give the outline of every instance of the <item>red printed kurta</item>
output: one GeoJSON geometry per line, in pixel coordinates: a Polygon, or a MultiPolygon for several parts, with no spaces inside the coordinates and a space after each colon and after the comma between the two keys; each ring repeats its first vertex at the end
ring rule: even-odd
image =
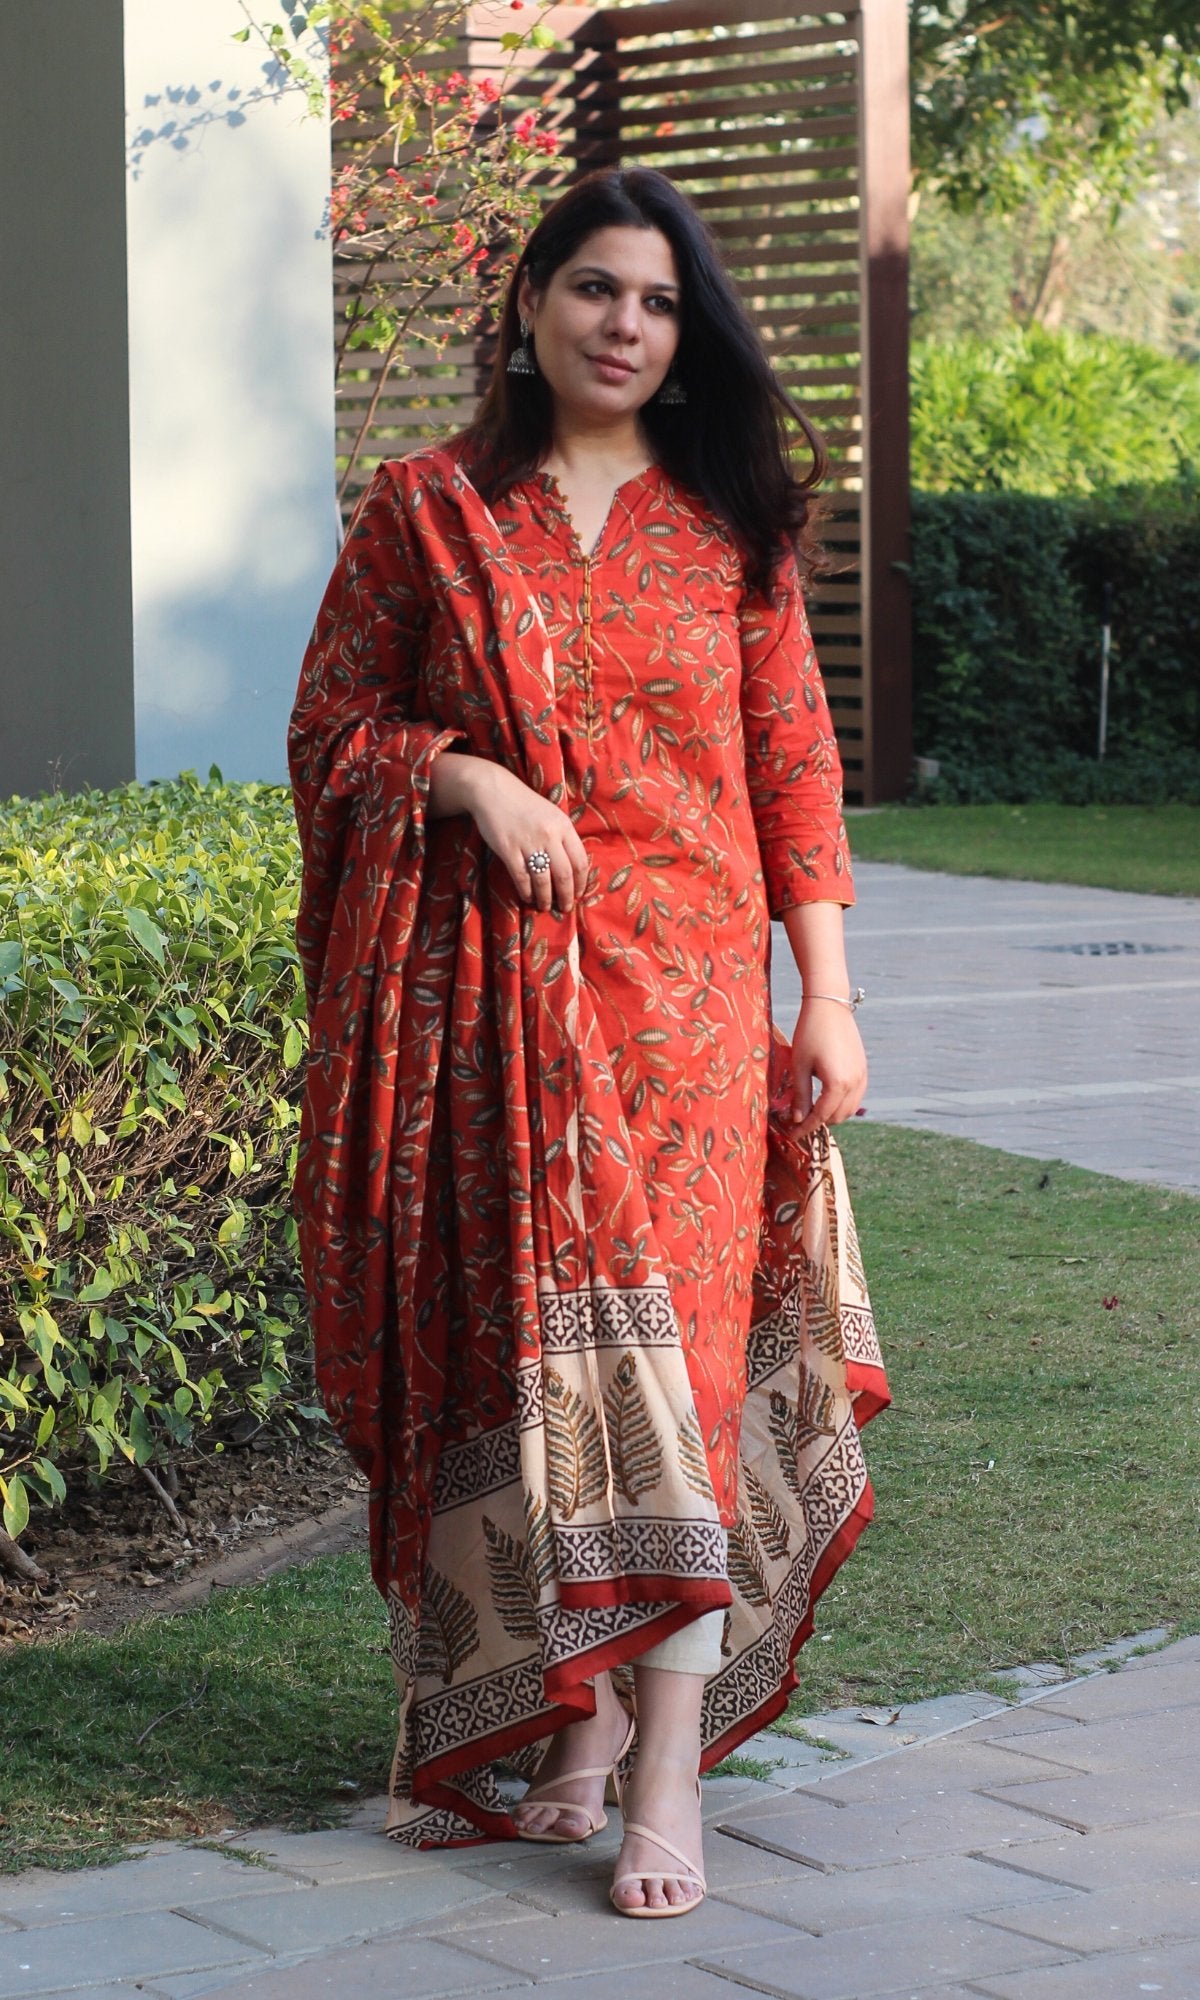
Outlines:
{"type": "Polygon", "coordinates": [[[320,1381],[335,1426],[370,1479],[373,1572],[387,1602],[402,1707],[388,1830],[420,1845],[513,1833],[491,1770],[495,1758],[527,1766],[548,1730],[593,1706],[591,1674],[616,1669],[705,1609],[728,1606],[723,1666],[705,1690],[704,1760],[712,1763],[783,1707],[814,1602],[870,1515],[858,1430],[887,1395],[837,1150],[826,1132],[803,1146],[791,1134],[788,1043],[769,1022],[769,914],[813,895],[850,901],[837,753],[792,566],[768,599],[746,591],[729,534],[658,467],[622,485],[593,552],[583,555],[551,479],[526,481],[489,512],[451,452],[433,450],[381,467],[352,524],[306,657],[288,742],[305,869],[298,931],[311,1028],[295,1198],[320,1381]],[[589,885],[574,914],[528,909],[468,817],[426,820],[429,762],[449,746],[501,761],[573,816],[589,856],[589,885]]]}
{"type": "Polygon", "coordinates": [[[779,605],[747,593],[738,556],[725,530],[658,466],[621,484],[592,550],[583,551],[554,478],[544,473],[514,488],[493,510],[507,551],[538,598],[552,650],[568,809],[587,850],[592,871],[579,911],[580,971],[593,999],[675,1306],[722,1520],[736,1520],[738,1431],[745,1390],[745,1355],[766,1151],[769,915],[816,897],[853,903],[836,743],[793,564],[785,572],[779,605]]]}

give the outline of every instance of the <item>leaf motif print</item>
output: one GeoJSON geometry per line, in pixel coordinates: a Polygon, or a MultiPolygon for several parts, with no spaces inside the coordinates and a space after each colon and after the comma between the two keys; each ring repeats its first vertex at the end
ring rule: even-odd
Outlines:
{"type": "Polygon", "coordinates": [[[773,1390],[770,1397],[769,1430],[774,1443],[782,1477],[796,1500],[800,1501],[802,1496],[797,1457],[798,1445],[798,1423],[796,1411],[781,1391],[773,1390]]]}
{"type": "Polygon", "coordinates": [[[802,1252],[802,1280],[806,1327],[818,1349],[824,1354],[835,1357],[841,1354],[840,1304],[837,1272],[831,1261],[816,1262],[807,1252],[802,1252]]]}
{"type": "Polygon", "coordinates": [[[770,1594],[766,1579],[762,1552],[753,1529],[743,1517],[730,1529],[728,1544],[728,1574],[731,1585],[747,1604],[753,1607],[761,1607],[770,1603],[770,1594]]]}
{"type": "MultiPolygon", "coordinates": [[[[830,1436],[836,1432],[836,1397],[831,1387],[814,1374],[806,1371],[800,1399],[800,1422],[809,1434],[830,1436]]],[[[798,1431],[798,1442],[804,1442],[798,1431]]]]}
{"type": "Polygon", "coordinates": [[[581,1509],[597,1499],[607,1489],[608,1465],[604,1435],[593,1411],[552,1367],[545,1370],[545,1404],[546,1442],[551,1507],[563,1520],[569,1520],[581,1509]]]}
{"type": "Polygon", "coordinates": [[[640,1496],[658,1485],[662,1471],[662,1449],[646,1400],[637,1378],[636,1358],[632,1353],[622,1357],[604,1395],[603,1404],[613,1456],[617,1489],[632,1505],[636,1505],[640,1496]]]}
{"type": "Polygon", "coordinates": [[[417,1647],[417,1675],[438,1676],[447,1687],[459,1669],[480,1647],[477,1615],[468,1598],[441,1573],[429,1566],[425,1573],[417,1647]]]}
{"type": "Polygon", "coordinates": [[[767,1556],[774,1561],[785,1561],[789,1552],[788,1528],[784,1515],[771,1495],[749,1466],[744,1463],[741,1469],[741,1487],[755,1532],[767,1556]]]}
{"type": "Polygon", "coordinates": [[[555,1580],[557,1573],[553,1528],[549,1506],[540,1496],[526,1491],[524,1501],[528,1534],[527,1553],[529,1572],[536,1587],[534,1594],[538,1597],[544,1588],[555,1580]]]}
{"type": "Polygon", "coordinates": [[[711,1497],[713,1491],[707,1456],[698,1420],[694,1411],[689,1410],[678,1429],[677,1440],[677,1457],[685,1482],[693,1492],[706,1499],[711,1497]]]}
{"type": "Polygon", "coordinates": [[[535,1608],[537,1592],[527,1547],[497,1525],[485,1514],[482,1521],[485,1543],[485,1552],[494,1608],[508,1636],[520,1640],[536,1640],[538,1632],[535,1608]]]}
{"type": "Polygon", "coordinates": [[[864,1299],[867,1293],[867,1283],[857,1231],[852,1218],[847,1218],[848,1224],[844,1232],[846,1264],[848,1274],[864,1299]]]}

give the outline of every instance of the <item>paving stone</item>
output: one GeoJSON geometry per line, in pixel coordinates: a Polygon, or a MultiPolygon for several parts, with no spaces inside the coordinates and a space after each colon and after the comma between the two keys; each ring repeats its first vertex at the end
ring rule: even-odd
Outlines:
{"type": "Polygon", "coordinates": [[[927,1913],[975,1914],[992,1909],[1058,1900],[1063,1896],[1062,1884],[992,1867],[966,1855],[948,1855],[876,1869],[830,1874],[796,1868],[783,1880],[716,1887],[724,1900],[819,1934],[917,1918],[927,1913]]]}
{"type": "Polygon", "coordinates": [[[325,1885],[300,1897],[241,1896],[204,1903],[186,1911],[197,1922],[219,1927],[261,1949],[273,1952],[303,1952],[392,1931],[420,1923],[465,1904],[481,1902],[489,1892],[471,1877],[439,1867],[435,1858],[425,1854],[423,1869],[407,1873],[397,1882],[376,1879],[325,1885]]]}
{"type": "MultiPolygon", "coordinates": [[[[898,1736],[911,1735],[923,1738],[954,1730],[979,1719],[1002,1713],[1004,1705],[988,1694],[969,1692],[901,1706],[896,1723],[885,1727],[861,1721],[859,1708],[849,1707],[802,1719],[805,1728],[855,1757],[871,1761],[890,1753],[898,1736]]],[[[833,1775],[845,1765],[832,1759],[823,1766],[823,1773],[833,1775]]]]}
{"type": "Polygon", "coordinates": [[[1031,1688],[1057,1685],[1075,1678],[1070,1671],[1055,1663],[1040,1662],[1002,1670],[1003,1679],[1025,1688],[1031,1688]]]}
{"type": "MultiPolygon", "coordinates": [[[[1080,1771],[1097,1774],[1125,1771],[1147,1775],[1156,1771],[1171,1772],[1191,1768],[1200,1780],[1200,1705],[1170,1710],[1166,1716],[1150,1712],[1110,1719],[1101,1726],[1084,1724],[1079,1735],[1070,1739],[1070,1757],[1064,1749],[1061,1761],[1080,1771]]],[[[1034,1757],[1053,1757],[1053,1746],[1048,1742],[1029,1745],[1034,1757]]]]}
{"type": "Polygon", "coordinates": [[[37,1869],[0,1880],[0,1914],[29,1927],[145,1909],[162,1909],[215,1897],[252,1893],[291,1895],[301,1886],[290,1876],[219,1855],[211,1850],[180,1846],[108,1867],[65,1872],[37,1869]]]}
{"type": "MultiPolygon", "coordinates": [[[[478,1926],[479,1922],[496,1920],[493,1913],[507,1900],[513,1916],[580,1914],[593,1914],[607,1907],[607,1889],[613,1875],[617,1843],[607,1855],[596,1855],[590,1841],[586,1853],[573,1863],[566,1854],[545,1850],[545,1858],[498,1865],[494,1870],[480,1870],[474,1877],[489,1894],[477,1912],[468,1907],[457,1913],[451,1925],[456,1930],[478,1926]]],[[[452,1928],[445,1917],[439,1917],[436,1926],[439,1936],[452,1928]]]]}
{"type": "Polygon", "coordinates": [[[1006,1803],[974,1794],[949,1793],[944,1796],[924,1795],[911,1802],[851,1805],[819,1815],[811,1807],[792,1816],[785,1812],[759,1816],[740,1815],[727,1824],[739,1835],[756,1839],[815,1868],[872,1868],[931,1855],[961,1853],[981,1847],[1015,1846],[1045,1838],[1045,1822],[1006,1803]]]}
{"type": "MultiPolygon", "coordinates": [[[[144,2000],[158,2000],[162,1989],[139,1981],[135,1986],[125,1983],[67,1989],[71,1992],[82,1995],[82,2000],[132,2000],[133,1995],[140,1993],[144,2000]]],[[[60,2000],[65,1990],[59,1987],[48,1992],[28,1996],[28,2000],[60,2000]]]]}
{"type": "MultiPolygon", "coordinates": [[[[1154,1671],[1164,1664],[1179,1665],[1190,1664],[1200,1669],[1200,1633],[1171,1642],[1169,1648],[1144,1653],[1128,1661],[1128,1671],[1154,1671]]],[[[1138,1641],[1130,1641],[1130,1645],[1139,1644],[1151,1644],[1169,1639],[1167,1628],[1159,1628],[1141,1636],[1138,1641]]]]}
{"type": "Polygon", "coordinates": [[[1158,2000],[1196,2000],[1200,1990],[1200,1949],[1191,1943],[1180,1946],[1157,1946],[1145,1952],[1104,1954],[1016,1975],[991,1976],[979,1983],[978,1992],[992,2000],[1143,2000],[1143,1996],[1156,1995],[1158,2000]]]}
{"type": "Polygon", "coordinates": [[[1200,1854],[1191,1878],[1090,1893],[1076,1891],[1049,1902],[989,1913],[990,1922],[1080,1953],[1119,1950],[1154,1943],[1200,1940],[1200,1854]]]}
{"type": "Polygon", "coordinates": [[[1137,1635],[1114,1641],[1094,1651],[1072,1656],[1072,1664],[1079,1673],[1102,1667],[1113,1661],[1135,1665],[1145,1664],[1150,1655],[1136,1661],[1128,1657],[1141,1647],[1159,1647],[1170,1639],[1170,1628],[1157,1626],[1137,1635]]]}
{"type": "Polygon", "coordinates": [[[985,1796],[1018,1808],[1025,1814],[1043,1814],[1086,1832],[1195,1812],[1197,1801],[1196,1769],[1177,1766],[1172,1772],[1143,1773],[1131,1771],[1048,1778],[1036,1783],[1024,1782],[1014,1787],[988,1787],[985,1796]]]}
{"type": "Polygon", "coordinates": [[[722,1970],[790,2000],[870,2000],[885,1993],[928,1988],[1055,1962],[1064,1955],[1060,1950],[978,1922],[969,1917],[928,1915],[923,1919],[834,1932],[781,1945],[724,1948],[715,1956],[701,1948],[691,1956],[708,1969],[722,1970]]]}
{"type": "Polygon", "coordinates": [[[817,1879],[816,1872],[791,1858],[731,1836],[719,1828],[708,1828],[705,1837],[705,1876],[714,1891],[722,1892],[746,1884],[784,1883],[799,1879],[806,1881],[817,1879]]]}
{"type": "Polygon", "coordinates": [[[902,1705],[896,1728],[905,1732],[914,1730],[921,1735],[934,1735],[961,1728],[970,1722],[1005,1712],[1006,1704],[987,1693],[968,1691],[954,1695],[947,1695],[902,1705]]]}
{"type": "MultiPolygon", "coordinates": [[[[1048,1764],[1045,1758],[1032,1758],[1014,1746],[990,1744],[956,1735],[880,1760],[858,1771],[832,1776],[824,1781],[820,1795],[848,1803],[873,1802],[915,1797],[928,1792],[968,1791],[988,1786],[1012,1786],[1042,1781],[1058,1770],[1065,1776],[1077,1775],[1077,1766],[1048,1764]]],[[[798,1799],[809,1795],[809,1787],[802,1787],[793,1795],[798,1799]]]]}
{"type": "Polygon", "coordinates": [[[7,2000],[22,2000],[27,1996],[91,1984],[252,1961],[254,1950],[174,1914],[155,1911],[102,1919],[87,1919],[0,1936],[0,1994],[7,2000]]]}
{"type": "Polygon", "coordinates": [[[701,1785],[701,1801],[702,1821],[706,1825],[721,1817],[731,1809],[768,1803],[778,1797],[778,1787],[754,1779],[731,1777],[715,1779],[705,1777],[701,1785]]]}
{"type": "Polygon", "coordinates": [[[1060,1715],[1068,1715],[1085,1722],[1103,1721],[1119,1716],[1179,1708],[1200,1703],[1200,1669],[1189,1659],[1173,1664],[1160,1655],[1161,1663],[1142,1671],[1120,1671],[1094,1675],[1069,1686],[1054,1690],[1047,1706],[1060,1715]]]}
{"type": "MultiPolygon", "coordinates": [[[[144,2000],[204,2000],[214,1989],[226,1985],[230,1976],[229,1968],[223,1970],[173,1976],[156,1975],[153,1983],[139,1982],[131,1989],[135,1993],[140,1993],[144,2000]]],[[[127,1984],[121,1990],[126,2000],[130,2000],[130,1988],[127,1984]]],[[[255,1957],[255,1966],[263,1962],[255,1957]]],[[[92,2000],[89,1993],[84,2000],[92,2000]]]]}
{"type": "Polygon", "coordinates": [[[1003,1873],[1028,1869],[1047,1879],[1077,1888],[1097,1890],[1173,1879],[1192,1872],[1200,1851],[1200,1814],[1086,1834],[1066,1833],[1046,1842],[1025,1845],[1015,1854],[1009,1850],[980,1852],[976,1858],[1000,1868],[1003,1873]]]}
{"type": "Polygon", "coordinates": [[[211,2000],[402,2000],[449,2000],[452,1995],[527,1989],[529,1982],[504,1971],[492,1975],[479,1959],[433,1940],[401,1936],[387,1942],[379,1941],[337,1949],[300,1963],[258,1970],[210,1990],[211,2000]]]}
{"type": "Polygon", "coordinates": [[[456,1933],[456,1948],[472,1951],[490,1964],[501,1965],[541,1981],[606,1968],[611,1970],[708,1956],[712,1952],[743,1944],[795,1944],[795,1930],[726,1903],[707,1900],[685,1918],[670,1920],[634,1920],[622,1918],[606,1903],[593,1914],[538,1917],[527,1923],[456,1933]]]}
{"type": "MultiPolygon", "coordinates": [[[[685,1961],[622,1969],[620,1986],[621,2000],[738,2000],[738,1988],[725,1980],[685,1961]]],[[[613,1980],[611,1972],[606,1970],[587,1975],[558,1979],[538,1980],[536,1987],[537,2000],[613,2000],[613,1980]]],[[[680,1923],[685,1926],[689,1920],[683,1918],[680,1923]]]]}
{"type": "MultiPolygon", "coordinates": [[[[785,1771],[789,1773],[805,1773],[833,1768],[842,1761],[830,1756],[829,1752],[796,1738],[781,1734],[764,1734],[751,1739],[738,1753],[750,1755],[771,1761],[780,1768],[777,1778],[785,1771]]],[[[787,1782],[794,1780],[789,1776],[787,1782]]]]}
{"type": "MultiPolygon", "coordinates": [[[[392,1877],[430,1864],[428,1855],[388,1839],[382,1832],[336,1829],[303,1834],[291,1834],[268,1830],[243,1834],[226,1844],[232,1852],[241,1851],[258,1857],[310,1884],[392,1877]]],[[[473,1848],[463,1848],[464,1855],[478,1851],[473,1848]]],[[[448,1859],[455,1850],[446,1850],[448,1859]]]]}
{"type": "Polygon", "coordinates": [[[446,1937],[487,1924],[518,1922],[548,1915],[589,1914],[608,1908],[607,1894],[614,1870],[611,1861],[606,1865],[593,1865],[590,1871],[569,1875],[558,1866],[546,1871],[541,1880],[522,1888],[506,1890],[498,1886],[475,1905],[466,1905],[415,1927],[415,1934],[446,1937]]]}
{"type": "Polygon", "coordinates": [[[1060,1712],[1051,1704],[1037,1701],[1015,1707],[980,1724],[973,1734],[977,1740],[1000,1742],[1015,1737],[1039,1736],[1081,1727],[1078,1716],[1060,1712]]]}

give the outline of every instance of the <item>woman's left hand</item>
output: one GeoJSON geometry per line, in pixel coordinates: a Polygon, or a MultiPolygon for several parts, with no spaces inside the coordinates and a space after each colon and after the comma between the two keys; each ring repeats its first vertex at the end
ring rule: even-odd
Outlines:
{"type": "Polygon", "coordinates": [[[863,1101],[867,1084],[867,1058],[852,1010],[835,1001],[814,996],[803,1003],[792,1042],[792,1066],[794,1087],[793,1134],[804,1139],[822,1125],[832,1125],[852,1117],[863,1101]],[[814,1101],[814,1089],[819,1084],[820,1090],[814,1101]]]}

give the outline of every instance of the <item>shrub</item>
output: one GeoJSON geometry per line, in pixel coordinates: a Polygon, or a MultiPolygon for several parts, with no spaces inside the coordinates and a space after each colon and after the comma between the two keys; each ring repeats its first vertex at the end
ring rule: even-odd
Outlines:
{"type": "Polygon", "coordinates": [[[64,1467],[104,1474],[115,1454],[149,1467],[230,1426],[320,1416],[310,1403],[309,1343],[288,1204],[298,1117],[298,1075],[306,1038],[302,988],[292,935],[298,888],[298,857],[289,795],[282,787],[225,784],[215,768],[204,786],[189,772],[175,782],[11,803],[0,808],[0,1274],[6,1300],[0,1351],[0,1484],[8,1533],[21,1533],[32,1497],[51,1504],[65,1495],[64,1467]]]}
{"type": "Polygon", "coordinates": [[[1013,329],[996,340],[916,341],[911,355],[913,484],[925,491],[1003,491],[1045,496],[1090,494],[1135,484],[1159,485],[1200,467],[1200,376],[1194,366],[1131,341],[1095,334],[1054,333],[1036,326],[1013,329]]]}
{"type": "Polygon", "coordinates": [[[1134,491],[1081,501],[1012,494],[915,494],[913,511],[914,727],[917,751],[940,760],[941,776],[928,796],[949,802],[1013,801],[1049,796],[1066,803],[1200,801],[1200,493],[1186,483],[1164,490],[1134,491]],[[1097,761],[1100,645],[1106,583],[1111,586],[1112,636],[1106,758],[1097,761]]]}

